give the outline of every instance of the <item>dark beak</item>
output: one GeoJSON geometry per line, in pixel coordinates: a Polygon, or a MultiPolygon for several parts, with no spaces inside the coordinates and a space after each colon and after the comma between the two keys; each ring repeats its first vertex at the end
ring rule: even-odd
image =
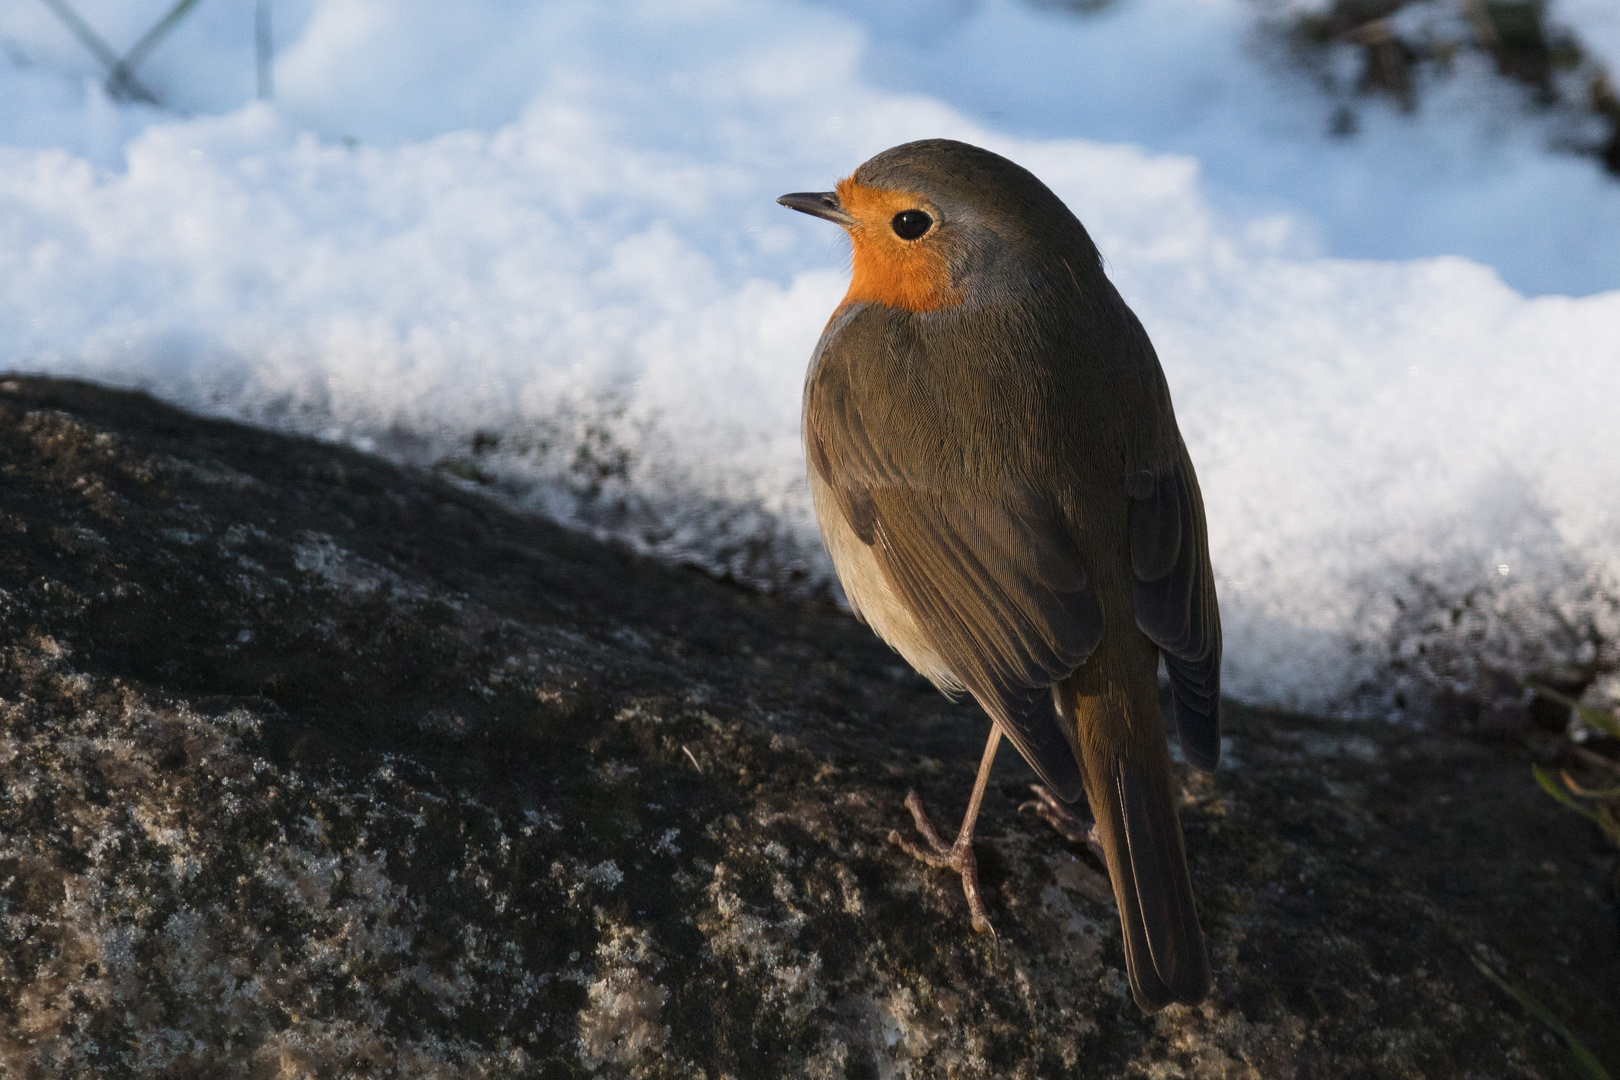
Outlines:
{"type": "Polygon", "coordinates": [[[803,213],[829,220],[847,228],[856,224],[856,219],[844,211],[839,198],[836,192],[801,192],[784,195],[775,200],[780,204],[803,213]]]}

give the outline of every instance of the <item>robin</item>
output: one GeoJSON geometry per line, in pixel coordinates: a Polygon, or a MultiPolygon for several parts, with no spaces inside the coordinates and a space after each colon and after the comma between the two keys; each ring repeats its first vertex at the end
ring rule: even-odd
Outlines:
{"type": "Polygon", "coordinates": [[[953,140],[926,140],[893,147],[864,163],[832,192],[784,194],[777,202],[846,228],[854,247],[851,285],[815,347],[805,385],[804,433],[813,501],[826,546],[855,614],[946,694],[970,692],[993,721],[968,809],[954,845],[941,841],[913,791],[906,800],[925,845],[890,838],[918,858],[960,872],[976,930],[991,929],[978,888],[971,833],[999,741],[1004,733],[1044,782],[1047,814],[1086,795],[1120,911],[1128,972],[1136,1002],[1147,1012],[1204,999],[1212,981],[1188,873],[1157,686],[1160,658],[1166,665],[1183,757],[1206,772],[1218,763],[1221,633],[1201,495],[1156,354],[1142,326],[1105,276],[1099,252],[1076,216],[1032,173],[995,153],[953,140]]]}

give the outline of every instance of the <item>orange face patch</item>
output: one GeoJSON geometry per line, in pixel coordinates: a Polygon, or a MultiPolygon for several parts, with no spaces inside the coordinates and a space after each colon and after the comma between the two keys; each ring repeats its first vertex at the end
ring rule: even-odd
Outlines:
{"type": "Polygon", "coordinates": [[[889,223],[904,210],[921,209],[937,219],[937,213],[929,202],[916,194],[864,186],[846,178],[836,186],[843,210],[857,220],[849,229],[853,247],[852,281],[843,303],[874,302],[909,311],[927,311],[961,304],[962,296],[951,284],[949,267],[933,230],[916,240],[901,240],[889,223]]]}

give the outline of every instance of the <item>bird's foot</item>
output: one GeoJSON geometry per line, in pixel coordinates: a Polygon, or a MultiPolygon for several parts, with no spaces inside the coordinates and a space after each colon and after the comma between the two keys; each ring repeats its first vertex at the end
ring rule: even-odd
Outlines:
{"type": "Polygon", "coordinates": [[[947,845],[941,838],[929,819],[916,792],[912,791],[907,794],[905,803],[926,846],[916,844],[903,838],[897,830],[892,830],[887,839],[907,853],[931,867],[954,870],[960,874],[969,905],[973,930],[995,935],[979,890],[976,862],[972,849],[970,834],[964,834],[953,844],[947,845]]]}
{"type": "Polygon", "coordinates": [[[1056,794],[1043,785],[1035,784],[1030,787],[1036,798],[1021,804],[1019,810],[1033,809],[1038,816],[1071,842],[1083,844],[1106,866],[1106,858],[1096,823],[1079,817],[1063,803],[1056,794]]]}

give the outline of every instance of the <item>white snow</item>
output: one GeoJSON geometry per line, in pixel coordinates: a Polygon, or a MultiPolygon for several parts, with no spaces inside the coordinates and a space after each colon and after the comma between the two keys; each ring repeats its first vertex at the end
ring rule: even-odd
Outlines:
{"type": "MultiPolygon", "coordinates": [[[[1159,348],[1206,493],[1228,639],[1228,687],[1246,699],[1319,709],[1382,707],[1390,687],[1490,686],[1493,675],[1620,667],[1620,521],[1607,508],[1620,486],[1620,186],[1588,158],[1551,152],[1539,117],[1502,127],[1480,95],[1514,93],[1464,65],[1410,117],[1373,103],[1353,139],[1328,136],[1329,102],[1272,54],[1243,0],[1122,0],[1092,16],[1001,0],[970,6],[719,0],[633,4],[315,0],[276,3],[275,103],[253,103],[252,4],[206,1],[137,73],[166,108],[110,102],[90,56],[40,4],[0,6],[0,370],[83,375],[208,411],[337,439],[489,480],[510,499],[739,577],[798,587],[828,580],[807,503],[798,438],[799,390],[809,350],[843,289],[846,247],[834,228],[773,205],[780,192],[824,187],[888,144],[943,134],[1005,152],[1043,177],[1085,221],[1159,348]]],[[[167,4],[81,0],[75,6],[117,47],[127,47],[167,4]]],[[[1572,24],[1600,4],[1558,0],[1572,24]]]]}

